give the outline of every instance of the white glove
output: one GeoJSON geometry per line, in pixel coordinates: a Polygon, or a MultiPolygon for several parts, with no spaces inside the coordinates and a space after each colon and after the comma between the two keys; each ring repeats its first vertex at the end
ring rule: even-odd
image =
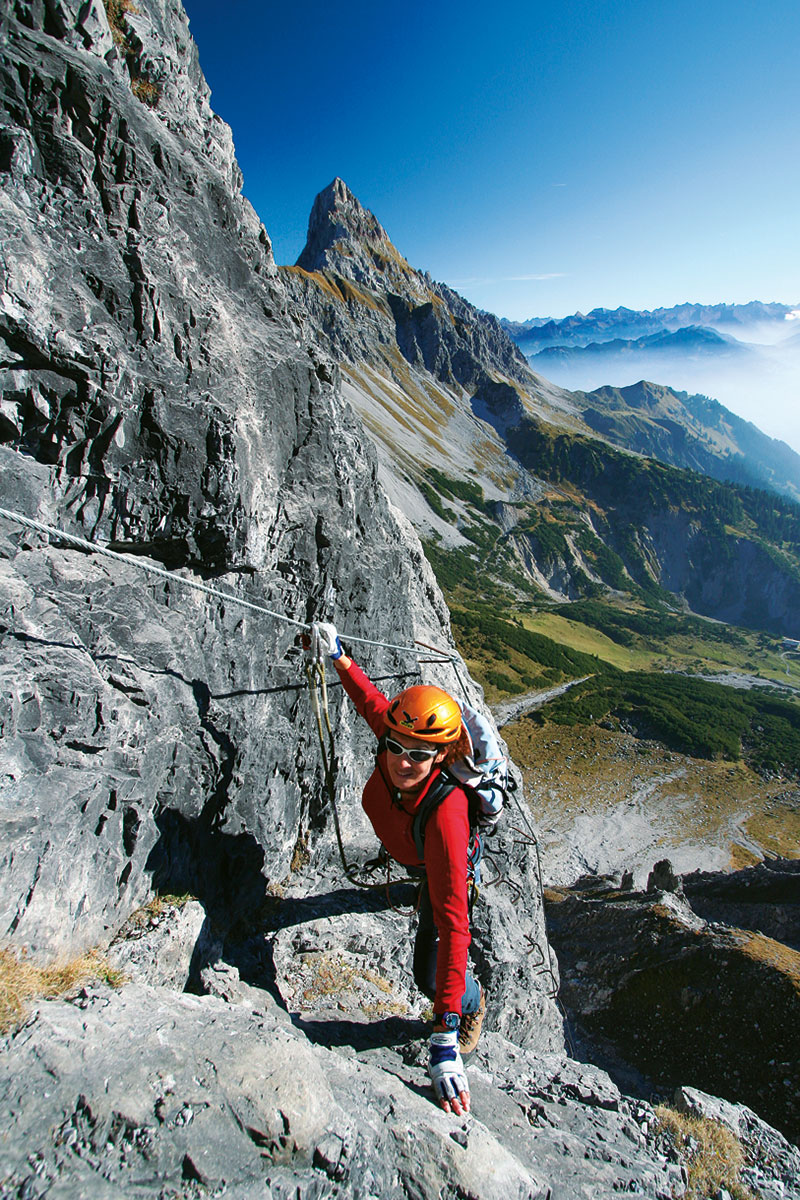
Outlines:
{"type": "Polygon", "coordinates": [[[460,1095],[470,1095],[465,1069],[458,1047],[458,1030],[432,1033],[430,1037],[430,1053],[428,1071],[438,1101],[447,1101],[448,1109],[452,1106],[455,1112],[460,1113],[460,1095]]]}
{"type": "Polygon", "coordinates": [[[311,655],[314,662],[320,662],[326,655],[335,660],[342,656],[343,650],[336,628],[332,623],[314,622],[311,625],[311,655]]]}

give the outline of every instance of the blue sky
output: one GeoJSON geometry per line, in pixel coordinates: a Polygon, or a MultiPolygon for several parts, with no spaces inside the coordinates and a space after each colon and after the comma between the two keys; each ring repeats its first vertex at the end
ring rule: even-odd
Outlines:
{"type": "Polygon", "coordinates": [[[458,0],[375,4],[362,0],[276,5],[240,0],[184,0],[215,109],[232,127],[247,194],[269,231],[278,262],[294,262],[303,246],[313,196],[338,174],[377,217],[410,263],[449,283],[479,307],[517,319],[608,307],[651,308],[674,303],[767,300],[800,303],[798,200],[800,193],[800,5],[797,0],[663,0],[564,0],[560,3],[458,0]]]}

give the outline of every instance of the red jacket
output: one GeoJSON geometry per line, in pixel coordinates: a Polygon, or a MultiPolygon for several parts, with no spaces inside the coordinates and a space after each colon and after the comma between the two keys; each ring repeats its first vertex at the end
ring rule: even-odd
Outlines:
{"type": "MultiPolygon", "coordinates": [[[[435,923],[439,934],[434,1012],[460,1012],[464,989],[468,947],[470,943],[467,868],[469,836],[468,801],[462,789],[455,787],[434,810],[425,827],[424,864],[419,862],[412,831],[414,814],[428,788],[440,772],[435,768],[421,793],[412,800],[391,788],[385,765],[385,750],[364,788],[361,802],[377,835],[391,856],[404,866],[425,866],[435,923]]],[[[390,700],[378,690],[354,662],[348,669],[338,669],[345,690],[378,738],[386,732],[384,717],[390,700]]]]}

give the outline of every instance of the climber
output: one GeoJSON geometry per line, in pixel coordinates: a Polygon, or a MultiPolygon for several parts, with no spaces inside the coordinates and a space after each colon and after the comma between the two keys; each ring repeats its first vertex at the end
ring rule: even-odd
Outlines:
{"type": "Polygon", "coordinates": [[[426,824],[421,862],[414,836],[414,814],[442,769],[471,751],[460,707],[448,693],[434,686],[413,685],[389,701],[344,652],[334,625],[316,622],[312,627],[312,644],[333,660],[345,690],[379,739],[375,769],[363,789],[362,806],[389,855],[407,868],[424,870],[419,906],[419,920],[414,949],[414,977],[419,989],[433,1001],[434,1025],[430,1038],[428,1071],[441,1108],[459,1115],[470,1111],[469,1089],[462,1056],[470,1055],[477,1047],[486,1007],[484,990],[466,967],[469,942],[468,857],[470,834],[467,794],[458,786],[453,787],[431,812],[426,824]]]}

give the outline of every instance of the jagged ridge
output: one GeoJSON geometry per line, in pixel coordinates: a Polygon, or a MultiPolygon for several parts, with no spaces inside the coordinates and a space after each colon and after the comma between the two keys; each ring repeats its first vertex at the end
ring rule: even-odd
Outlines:
{"type": "MultiPolygon", "coordinates": [[[[481,589],[481,580],[506,578],[519,591],[565,600],[619,589],[688,603],[701,614],[782,633],[792,628],[800,598],[800,567],[791,534],[776,532],[769,502],[739,497],[711,482],[699,484],[688,475],[615,452],[595,435],[593,425],[617,443],[631,424],[633,449],[658,450],[685,466],[739,470],[725,453],[748,439],[740,427],[695,404],[691,414],[676,394],[644,383],[626,391],[569,395],[545,384],[510,353],[511,343],[497,322],[406,264],[375,217],[366,212],[339,179],[315,200],[306,249],[288,279],[323,341],[346,360],[352,399],[381,450],[386,484],[421,530],[429,529],[458,555],[449,565],[434,546],[436,568],[481,589]],[[453,505],[441,476],[479,488],[483,501],[453,505]],[[711,514],[732,506],[743,515],[725,528],[711,514]],[[704,429],[716,418],[717,442],[709,447],[704,429]],[[670,456],[664,445],[680,445],[670,456]]],[[[758,442],[756,464],[771,461],[768,451],[758,442]]]]}
{"type": "Polygon", "coordinates": [[[738,417],[718,402],[701,395],[692,395],[645,381],[623,388],[603,387],[587,394],[583,417],[590,427],[618,446],[635,450],[676,466],[698,470],[716,479],[759,487],[768,487],[795,500],[800,499],[800,456],[784,443],[768,437],[753,424],[738,417]]]}

